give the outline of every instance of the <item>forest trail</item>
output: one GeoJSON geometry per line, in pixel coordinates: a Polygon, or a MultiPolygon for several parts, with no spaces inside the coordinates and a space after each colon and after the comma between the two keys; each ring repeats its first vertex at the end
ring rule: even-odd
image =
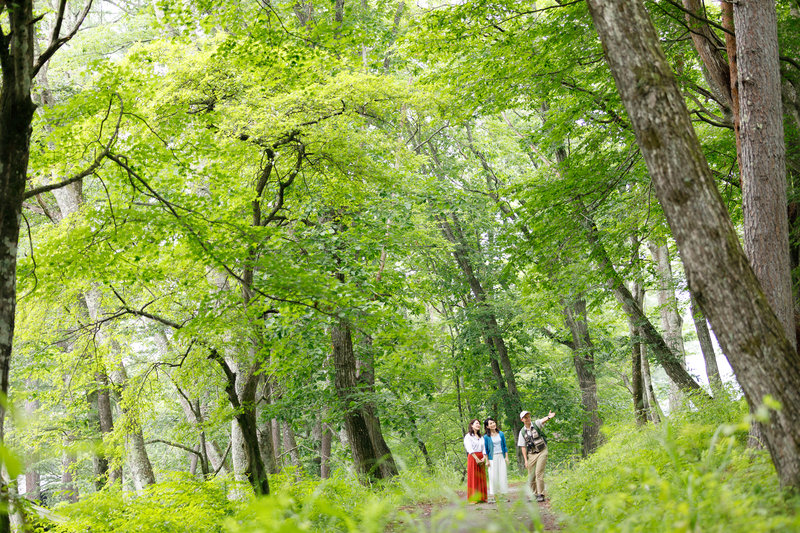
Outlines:
{"type": "MultiPolygon", "coordinates": [[[[539,503],[527,500],[524,493],[524,483],[516,482],[509,485],[509,501],[474,504],[465,504],[466,496],[465,492],[459,490],[458,495],[461,501],[444,504],[428,504],[406,509],[412,516],[416,526],[422,526],[422,531],[457,533],[488,531],[557,531],[562,529],[555,514],[551,510],[549,501],[539,503]],[[540,525],[534,519],[538,512],[540,525]]],[[[396,531],[404,530],[401,525],[396,531]]]]}

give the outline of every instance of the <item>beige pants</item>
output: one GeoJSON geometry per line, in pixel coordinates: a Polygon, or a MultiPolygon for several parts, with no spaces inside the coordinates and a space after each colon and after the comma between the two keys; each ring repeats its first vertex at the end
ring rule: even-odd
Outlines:
{"type": "Polygon", "coordinates": [[[528,463],[527,465],[528,475],[527,479],[528,485],[535,494],[544,494],[544,472],[547,459],[548,450],[546,446],[542,451],[538,453],[528,454],[528,463]]]}

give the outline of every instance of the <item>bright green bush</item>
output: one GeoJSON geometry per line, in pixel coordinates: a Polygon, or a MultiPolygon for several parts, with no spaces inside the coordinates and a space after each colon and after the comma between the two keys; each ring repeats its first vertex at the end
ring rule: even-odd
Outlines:
{"type": "Polygon", "coordinates": [[[250,492],[249,487],[225,476],[204,482],[189,474],[175,474],[166,481],[149,487],[140,495],[110,487],[102,491],[85,495],[78,503],[58,505],[54,510],[57,523],[51,524],[52,530],[64,533],[91,531],[95,533],[118,532],[254,532],[297,532],[306,531],[377,532],[386,530],[389,524],[405,524],[404,531],[415,527],[404,507],[421,501],[444,503],[447,495],[456,500],[455,489],[461,482],[453,473],[431,473],[406,470],[391,480],[366,486],[345,471],[337,471],[332,478],[324,481],[306,476],[296,469],[285,469],[282,473],[270,476],[271,496],[257,498],[247,497],[242,501],[230,501],[232,495],[250,492]]]}
{"type": "Polygon", "coordinates": [[[239,513],[225,522],[226,530],[232,533],[252,532],[256,533],[302,531],[378,532],[385,530],[389,524],[404,520],[403,506],[415,502],[446,501],[445,494],[455,495],[453,488],[456,481],[451,473],[438,473],[433,475],[419,471],[405,470],[391,480],[367,486],[360,484],[354,475],[338,470],[331,479],[322,481],[300,475],[297,471],[290,469],[271,477],[271,487],[275,495],[254,499],[239,513]]]}
{"type": "Polygon", "coordinates": [[[65,520],[56,527],[55,531],[66,533],[91,531],[95,533],[116,532],[172,532],[222,532],[222,522],[239,508],[241,504],[229,501],[227,494],[234,484],[229,478],[219,478],[204,482],[188,474],[173,474],[168,480],[149,487],[140,495],[124,492],[115,486],[84,496],[78,503],[58,506],[54,510],[65,520]]]}
{"type": "MultiPolygon", "coordinates": [[[[670,421],[656,427],[617,426],[607,431],[608,442],[593,455],[573,468],[548,477],[553,506],[567,515],[566,521],[571,531],[636,532],[644,531],[695,532],[743,532],[800,531],[800,517],[796,516],[798,501],[784,498],[768,453],[746,448],[747,424],[717,424],[725,418],[723,411],[711,412],[695,405],[695,409],[672,416],[670,421]],[[715,423],[702,423],[711,418],[715,423]]],[[[734,414],[741,414],[746,411],[739,406],[734,414]]]]}

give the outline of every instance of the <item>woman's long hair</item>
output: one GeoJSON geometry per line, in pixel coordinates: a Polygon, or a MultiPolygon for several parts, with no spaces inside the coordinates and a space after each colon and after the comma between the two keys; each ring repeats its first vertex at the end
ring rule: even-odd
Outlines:
{"type": "Polygon", "coordinates": [[[499,424],[496,419],[495,419],[491,417],[487,417],[483,424],[486,434],[491,436],[488,426],[489,421],[494,421],[496,425],[495,431],[499,434],[500,433],[500,429],[499,424]]]}
{"type": "MultiPolygon", "coordinates": [[[[472,427],[475,421],[477,421],[480,425],[480,420],[476,418],[476,419],[471,420],[468,425],[468,434],[472,435],[476,434],[473,429],[472,427]]],[[[477,434],[477,436],[481,437],[481,433],[478,429],[477,434]]]]}

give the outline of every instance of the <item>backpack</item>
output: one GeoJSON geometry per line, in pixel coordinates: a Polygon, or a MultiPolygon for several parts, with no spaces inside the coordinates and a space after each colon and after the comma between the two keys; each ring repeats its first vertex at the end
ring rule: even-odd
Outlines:
{"type": "Polygon", "coordinates": [[[530,432],[523,428],[524,435],[527,451],[530,453],[540,453],[546,446],[546,440],[541,428],[538,428],[535,423],[531,425],[530,432]]]}

